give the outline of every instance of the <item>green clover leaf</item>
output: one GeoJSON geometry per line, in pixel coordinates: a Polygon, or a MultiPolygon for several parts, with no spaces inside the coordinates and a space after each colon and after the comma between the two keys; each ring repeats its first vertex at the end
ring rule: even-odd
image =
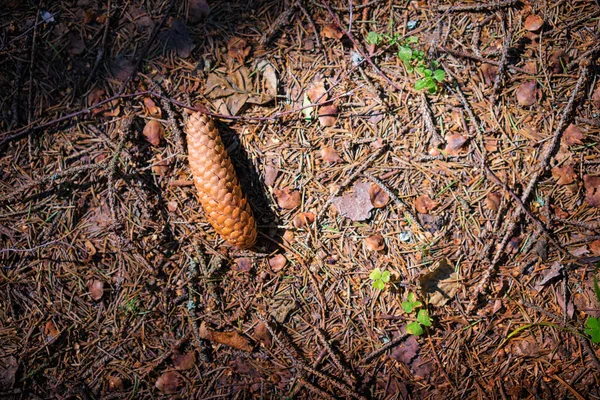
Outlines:
{"type": "Polygon", "coordinates": [[[422,335],[424,332],[423,328],[421,326],[418,322],[414,321],[406,325],[406,332],[410,334],[412,334],[418,336],[422,335]]]}

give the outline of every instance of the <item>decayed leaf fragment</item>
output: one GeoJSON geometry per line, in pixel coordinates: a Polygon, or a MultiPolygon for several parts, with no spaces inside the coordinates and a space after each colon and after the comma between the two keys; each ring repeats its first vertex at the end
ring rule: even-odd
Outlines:
{"type": "Polygon", "coordinates": [[[428,213],[434,209],[439,205],[436,201],[432,200],[429,196],[425,194],[426,195],[421,195],[415,199],[415,207],[418,212],[423,214],[427,214],[428,213]]]}
{"type": "Polygon", "coordinates": [[[575,172],[573,164],[565,164],[565,165],[552,168],[551,173],[552,171],[552,177],[556,180],[559,185],[566,185],[570,184],[574,182],[577,176],[575,172]]]}
{"type": "Polygon", "coordinates": [[[354,184],[352,193],[340,197],[336,197],[332,200],[332,204],[334,204],[342,216],[347,217],[354,221],[362,221],[370,217],[370,212],[373,208],[369,192],[371,184],[367,183],[359,183],[354,184]]]}
{"type": "Polygon", "coordinates": [[[173,394],[177,392],[183,384],[183,379],[180,374],[174,371],[170,371],[164,373],[159,377],[155,383],[155,387],[163,394],[173,394]]]}
{"type": "Polygon", "coordinates": [[[213,331],[207,327],[205,322],[202,323],[199,329],[199,336],[203,339],[238,349],[247,352],[251,352],[253,347],[249,341],[245,337],[241,336],[238,332],[234,331],[224,332],[213,331]]]}
{"type": "Polygon", "coordinates": [[[419,277],[420,286],[424,297],[429,299],[429,304],[436,306],[442,306],[445,304],[455,296],[458,290],[458,286],[457,275],[453,267],[449,262],[449,260],[444,258],[436,263],[431,271],[419,277]]]}
{"type": "Polygon", "coordinates": [[[301,194],[300,192],[289,187],[284,187],[286,188],[280,190],[278,189],[274,191],[275,196],[278,204],[281,208],[286,209],[293,209],[301,205],[301,194]]]}
{"type": "Polygon", "coordinates": [[[584,175],[584,185],[586,192],[586,202],[592,207],[596,207],[596,208],[600,207],[600,176],[584,175]]]}

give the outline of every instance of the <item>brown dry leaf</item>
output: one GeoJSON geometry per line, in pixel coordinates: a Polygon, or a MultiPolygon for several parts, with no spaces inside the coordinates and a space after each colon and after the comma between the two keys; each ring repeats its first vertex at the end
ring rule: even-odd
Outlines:
{"type": "Polygon", "coordinates": [[[167,159],[163,159],[161,155],[157,153],[156,157],[156,161],[152,164],[151,171],[155,174],[159,176],[165,176],[169,171],[169,162],[167,159]]]}
{"type": "Polygon", "coordinates": [[[317,74],[311,83],[307,88],[306,93],[311,102],[315,103],[318,101],[323,102],[327,100],[328,96],[326,92],[324,81],[322,75],[317,74]]]}
{"type": "Polygon", "coordinates": [[[293,222],[294,227],[298,228],[298,229],[307,227],[315,221],[315,214],[310,212],[301,212],[294,217],[293,222]]]}
{"type": "Polygon", "coordinates": [[[421,195],[415,199],[415,208],[419,213],[426,214],[435,209],[439,204],[435,201],[431,199],[428,195],[421,195]]]}
{"type": "Polygon", "coordinates": [[[565,130],[563,135],[564,143],[569,146],[574,145],[579,145],[583,144],[584,135],[580,128],[574,124],[570,124],[565,130]]]}
{"type": "Polygon", "coordinates": [[[265,347],[270,348],[272,344],[272,339],[271,335],[264,322],[263,321],[259,321],[257,325],[255,326],[253,334],[254,338],[262,343],[265,347]]]}
{"type": "Polygon", "coordinates": [[[84,261],[86,264],[92,261],[93,257],[97,254],[97,251],[94,245],[89,240],[85,240],[84,245],[86,249],[86,257],[84,261]]]}
{"type": "Polygon", "coordinates": [[[194,350],[185,354],[178,354],[180,353],[173,354],[172,359],[174,365],[177,370],[187,370],[193,368],[196,360],[194,350]]]}
{"type": "Polygon", "coordinates": [[[173,394],[179,391],[179,390],[183,385],[183,379],[180,374],[174,371],[170,371],[162,374],[155,382],[155,386],[161,393],[166,394],[173,394]]]}
{"type": "Polygon", "coordinates": [[[334,103],[329,105],[323,106],[319,108],[319,122],[322,127],[329,127],[334,126],[337,118],[338,108],[334,103]]]}
{"type": "Polygon", "coordinates": [[[265,166],[265,173],[264,171],[265,177],[265,185],[269,186],[273,186],[277,177],[279,170],[273,166],[269,164],[265,166]]]}
{"type": "Polygon", "coordinates": [[[451,134],[446,136],[447,143],[444,151],[449,155],[454,156],[459,156],[460,150],[464,145],[469,138],[463,136],[459,134],[451,134]]]}
{"type": "Polygon", "coordinates": [[[210,11],[210,7],[206,0],[190,0],[188,7],[189,17],[189,21],[193,24],[198,23],[209,15],[210,11]]]}
{"type": "Polygon", "coordinates": [[[334,163],[343,162],[343,160],[338,154],[336,150],[332,147],[327,146],[323,146],[319,151],[320,157],[324,160],[322,161],[334,163]]]}
{"type": "Polygon", "coordinates": [[[177,211],[178,207],[178,203],[175,201],[170,201],[167,203],[167,207],[168,211],[173,213],[177,211]]]}
{"type": "Polygon", "coordinates": [[[600,239],[594,241],[589,244],[589,248],[591,252],[597,255],[599,255],[600,253],[600,239]]]}
{"type": "Polygon", "coordinates": [[[232,58],[236,59],[240,64],[243,64],[246,57],[250,54],[251,48],[248,44],[246,40],[242,38],[235,37],[230,39],[227,46],[228,50],[228,55],[232,58]]]}
{"type": "Polygon", "coordinates": [[[235,262],[232,268],[235,271],[242,272],[246,272],[250,271],[253,266],[253,262],[250,258],[240,257],[242,258],[237,258],[234,260],[235,262]]]}
{"type": "MultiPolygon", "coordinates": [[[[94,87],[90,92],[88,95],[87,102],[88,107],[91,107],[97,104],[101,101],[104,96],[105,92],[101,89],[97,87],[94,87]]],[[[92,115],[94,115],[102,111],[102,107],[92,110],[92,115]]]]}
{"type": "Polygon", "coordinates": [[[194,43],[190,35],[188,27],[181,21],[177,19],[169,18],[168,29],[163,30],[157,37],[164,43],[163,47],[165,51],[170,52],[174,51],[178,57],[185,58],[189,57],[192,51],[195,47],[194,43]]]}
{"type": "Polygon", "coordinates": [[[598,109],[600,109],[600,85],[598,85],[596,89],[594,91],[592,95],[592,102],[594,106],[598,109]]]}
{"type": "Polygon", "coordinates": [[[533,14],[527,17],[524,23],[524,28],[529,31],[533,32],[538,30],[542,27],[544,23],[543,19],[540,16],[533,14]]]}
{"type": "Polygon", "coordinates": [[[150,97],[146,97],[143,99],[145,110],[146,110],[146,114],[152,117],[161,119],[162,115],[162,111],[155,103],[150,97]]]}
{"type": "Polygon", "coordinates": [[[164,128],[160,122],[156,120],[148,120],[143,130],[143,134],[147,141],[154,146],[159,146],[162,139],[164,138],[165,132],[164,128]]]}
{"type": "Polygon", "coordinates": [[[493,211],[497,211],[499,209],[501,202],[501,194],[497,192],[489,192],[486,196],[486,203],[487,207],[493,211]]]}
{"type": "Polygon", "coordinates": [[[569,60],[568,56],[564,50],[560,49],[556,50],[550,55],[548,63],[550,68],[553,73],[560,73],[563,69],[567,65],[569,60]]]}
{"type": "Polygon", "coordinates": [[[90,293],[91,298],[96,301],[98,301],[103,297],[104,291],[104,284],[102,281],[98,280],[94,279],[96,280],[90,280],[87,285],[90,293]]]}
{"type": "Polygon", "coordinates": [[[129,59],[121,55],[118,55],[113,63],[111,67],[111,72],[114,78],[122,82],[126,81],[133,73],[135,68],[135,64],[129,59]]]}
{"type": "Polygon", "coordinates": [[[45,325],[44,328],[44,338],[47,343],[53,343],[58,338],[60,333],[59,331],[52,320],[48,320],[45,325]]]}
{"type": "Polygon", "coordinates": [[[567,185],[573,183],[576,179],[577,176],[575,172],[573,164],[566,164],[559,167],[559,166],[552,168],[552,177],[556,180],[559,185],[567,185]]]}
{"type": "Polygon", "coordinates": [[[389,356],[394,359],[407,365],[410,365],[411,361],[416,357],[420,350],[420,345],[418,341],[414,335],[410,335],[408,338],[399,345],[394,347],[389,356]]]}
{"type": "Polygon", "coordinates": [[[4,391],[8,391],[13,388],[15,383],[15,379],[16,373],[18,369],[18,363],[16,358],[12,355],[6,355],[5,350],[0,347],[0,390],[4,391]]]}
{"type": "Polygon", "coordinates": [[[118,100],[113,100],[102,107],[103,114],[101,114],[105,117],[115,117],[119,115],[120,113],[120,108],[118,100]]]}
{"type": "Polygon", "coordinates": [[[364,239],[364,244],[366,249],[370,251],[380,251],[384,249],[385,248],[385,244],[383,236],[379,234],[375,234],[368,237],[364,239]]]}
{"type": "Polygon", "coordinates": [[[277,96],[279,83],[275,67],[268,60],[262,60],[256,65],[256,70],[261,79],[258,85],[261,89],[257,95],[250,96],[248,102],[261,105],[270,102],[277,96]]]}
{"type": "Polygon", "coordinates": [[[344,35],[343,31],[335,24],[331,23],[326,25],[322,28],[321,33],[323,37],[333,39],[337,39],[337,40],[341,39],[344,35]]]}
{"type": "Polygon", "coordinates": [[[439,307],[444,305],[455,296],[458,291],[458,284],[457,275],[449,260],[444,258],[436,263],[431,270],[431,271],[419,277],[419,281],[422,293],[425,298],[428,298],[431,305],[439,307]]]}
{"type": "Polygon", "coordinates": [[[523,239],[519,236],[515,236],[511,238],[506,246],[506,251],[509,253],[513,254],[517,254],[519,251],[519,249],[523,239]]]}
{"type": "Polygon", "coordinates": [[[108,390],[112,392],[121,391],[124,389],[124,385],[122,380],[120,377],[112,375],[108,377],[108,390]]]}
{"type": "Polygon", "coordinates": [[[516,91],[516,97],[519,104],[523,106],[531,106],[537,102],[538,92],[537,84],[534,80],[520,84],[516,91]]]}
{"type": "Polygon", "coordinates": [[[286,209],[293,209],[301,205],[301,194],[300,192],[289,187],[285,187],[284,189],[280,190],[275,190],[274,193],[277,200],[279,207],[286,209]]]}
{"type": "Polygon", "coordinates": [[[372,205],[376,208],[382,208],[386,206],[389,202],[390,198],[389,194],[378,185],[376,184],[372,184],[369,189],[369,194],[372,205]]]}
{"type": "Polygon", "coordinates": [[[481,69],[486,85],[493,85],[495,81],[498,69],[498,67],[491,64],[484,63],[483,65],[482,63],[481,69]]]}
{"type": "Polygon", "coordinates": [[[586,192],[586,202],[592,207],[596,207],[596,208],[600,207],[600,176],[596,176],[584,175],[583,180],[584,178],[584,185],[586,192]]]}
{"type": "Polygon", "coordinates": [[[542,279],[535,285],[535,290],[539,292],[545,286],[551,281],[560,276],[561,276],[564,269],[564,266],[559,262],[554,262],[550,268],[543,271],[541,274],[542,279]]]}
{"type": "Polygon", "coordinates": [[[287,260],[283,255],[279,254],[268,260],[269,264],[273,272],[277,272],[283,269],[287,263],[287,260]]]}
{"type": "Polygon", "coordinates": [[[369,183],[359,183],[354,184],[352,193],[338,197],[334,197],[331,204],[335,205],[340,215],[347,217],[354,221],[362,221],[368,219],[370,216],[370,212],[373,208],[370,197],[369,191],[371,184],[369,183]]]}
{"type": "Polygon", "coordinates": [[[238,349],[243,351],[250,352],[252,351],[252,345],[246,338],[242,336],[236,331],[224,332],[213,331],[207,327],[205,322],[202,323],[199,329],[199,334],[200,338],[221,344],[238,349]]]}

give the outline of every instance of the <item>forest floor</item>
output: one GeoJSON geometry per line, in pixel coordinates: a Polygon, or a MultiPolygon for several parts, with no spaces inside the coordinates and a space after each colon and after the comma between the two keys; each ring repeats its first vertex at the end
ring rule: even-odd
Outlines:
{"type": "Polygon", "coordinates": [[[600,4],[592,0],[457,2],[338,0],[259,1],[83,0],[48,2],[5,0],[0,10],[0,364],[0,397],[9,399],[272,398],[443,399],[474,398],[600,398],[600,290],[594,280],[600,257],[600,86],[598,75],[600,4]],[[185,122],[193,109],[212,113],[258,222],[259,239],[254,249],[242,251],[227,245],[208,223],[198,201],[186,155],[185,122]]]}

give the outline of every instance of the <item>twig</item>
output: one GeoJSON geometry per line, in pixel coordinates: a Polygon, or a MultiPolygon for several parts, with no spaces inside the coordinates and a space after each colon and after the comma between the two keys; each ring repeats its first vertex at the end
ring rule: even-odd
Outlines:
{"type": "Polygon", "coordinates": [[[330,345],[322,330],[316,327],[313,327],[318,337],[321,341],[332,361],[342,373],[343,376],[347,384],[352,387],[355,387],[356,383],[356,379],[347,369],[342,363],[338,356],[333,350],[330,345]]]}
{"type": "MultiPolygon", "coordinates": [[[[502,82],[506,65],[509,50],[512,38],[512,32],[510,29],[507,33],[505,24],[502,18],[502,23],[506,35],[501,57],[496,76],[493,85],[490,103],[495,106],[497,94],[502,82]]],[[[498,106],[496,109],[500,109],[498,106]]]]}
{"type": "Polygon", "coordinates": [[[115,194],[114,179],[117,173],[117,163],[120,157],[120,155],[129,136],[130,127],[132,120],[131,118],[127,118],[123,123],[121,130],[121,138],[118,144],[117,148],[110,161],[107,167],[108,179],[108,194],[109,206],[111,214],[113,220],[113,224],[116,224],[117,218],[115,207],[115,194]]]}
{"type": "Polygon", "coordinates": [[[97,55],[96,56],[93,67],[86,80],[84,87],[87,87],[90,82],[94,76],[100,63],[102,62],[104,56],[109,29],[111,16],[111,0],[107,0],[107,12],[103,28],[103,34],[100,46],[99,46],[97,55]]]}
{"type": "Polygon", "coordinates": [[[511,6],[516,4],[521,0],[504,0],[500,1],[494,1],[486,3],[471,4],[457,5],[442,5],[438,6],[438,11],[459,12],[472,12],[491,11],[511,6]]]}
{"type": "MultiPolygon", "coordinates": [[[[493,60],[478,55],[457,50],[450,49],[443,46],[439,46],[438,49],[444,52],[460,58],[468,58],[485,63],[497,66],[500,66],[501,62],[493,60]]],[[[519,67],[511,65],[506,68],[529,75],[536,75],[529,71],[519,67]]]]}
{"type": "Polygon", "coordinates": [[[365,363],[367,363],[387,351],[396,346],[408,338],[410,334],[404,334],[400,335],[380,348],[367,355],[362,361],[365,363]]]}
{"type": "Polygon", "coordinates": [[[333,396],[319,388],[310,383],[304,379],[300,377],[297,381],[298,383],[311,392],[317,395],[319,399],[326,399],[333,400],[337,398],[333,396]]]}
{"type": "Polygon", "coordinates": [[[435,127],[433,120],[432,112],[428,104],[427,97],[421,92],[421,99],[422,103],[421,105],[421,109],[424,125],[430,136],[430,142],[432,146],[436,148],[445,142],[443,138],[440,136],[435,127]]]}
{"type": "Polygon", "coordinates": [[[263,46],[269,43],[278,31],[289,22],[290,17],[295,13],[299,2],[295,2],[287,7],[284,1],[284,10],[278,16],[273,23],[269,28],[262,36],[258,42],[263,46]]]}

